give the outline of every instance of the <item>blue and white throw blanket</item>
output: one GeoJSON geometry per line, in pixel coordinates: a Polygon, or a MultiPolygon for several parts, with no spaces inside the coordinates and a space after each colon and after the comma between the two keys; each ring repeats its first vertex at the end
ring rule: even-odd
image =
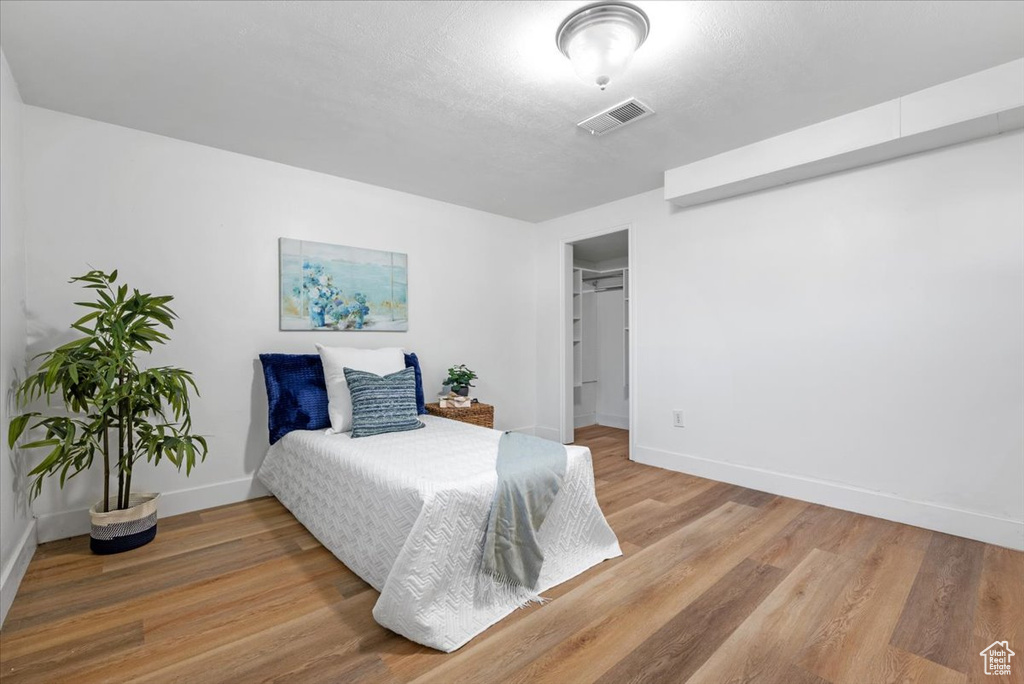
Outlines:
{"type": "Polygon", "coordinates": [[[518,596],[523,603],[536,599],[536,589],[544,558],[537,534],[565,478],[567,460],[565,447],[559,443],[519,433],[506,432],[500,437],[496,467],[498,478],[485,535],[482,569],[503,592],[518,596]]]}

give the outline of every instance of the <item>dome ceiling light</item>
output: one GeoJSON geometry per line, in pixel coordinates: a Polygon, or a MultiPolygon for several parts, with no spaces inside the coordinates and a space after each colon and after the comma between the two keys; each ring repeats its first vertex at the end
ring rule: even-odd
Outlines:
{"type": "Polygon", "coordinates": [[[562,22],[556,34],[556,42],[560,51],[570,60],[578,76],[585,82],[595,84],[603,91],[611,80],[624,72],[634,53],[646,40],[650,27],[647,15],[636,6],[622,2],[598,2],[581,8],[570,15],[562,22]]]}

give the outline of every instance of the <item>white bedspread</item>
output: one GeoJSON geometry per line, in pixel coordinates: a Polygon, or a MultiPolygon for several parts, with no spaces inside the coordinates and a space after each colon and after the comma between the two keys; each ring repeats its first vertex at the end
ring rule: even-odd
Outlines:
{"type": "MultiPolygon", "coordinates": [[[[315,431],[293,431],[271,447],[257,476],[312,534],[347,566],[381,593],[372,613],[378,623],[414,641],[446,652],[454,650],[517,608],[516,602],[500,603],[476,589],[486,523],[496,483],[495,463],[500,432],[428,415],[420,417],[426,425],[424,429],[357,439],[315,431]]],[[[545,557],[538,588],[541,592],[573,577],[601,561],[621,555],[618,542],[596,502],[590,449],[569,445],[565,481],[538,535],[545,557]]]]}

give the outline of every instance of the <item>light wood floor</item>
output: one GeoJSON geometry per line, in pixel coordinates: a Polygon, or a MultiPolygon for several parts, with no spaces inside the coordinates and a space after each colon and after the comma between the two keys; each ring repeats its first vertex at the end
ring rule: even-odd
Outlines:
{"type": "Polygon", "coordinates": [[[386,682],[727,682],[777,682],[781,684],[984,683],[1024,680],[1024,553],[631,463],[626,457],[626,433],[599,427],[577,431],[578,441],[592,447],[599,500],[623,547],[624,557],[604,563],[549,592],[550,603],[520,610],[451,655],[414,645],[375,624],[370,613],[378,595],[326,551],[271,497],[161,520],[157,540],[133,553],[103,557],[90,555],[85,537],[40,546],[0,635],[0,678],[5,682],[386,682]],[[1013,679],[984,676],[979,651],[996,640],[1008,640],[1018,654],[1013,679]]]}

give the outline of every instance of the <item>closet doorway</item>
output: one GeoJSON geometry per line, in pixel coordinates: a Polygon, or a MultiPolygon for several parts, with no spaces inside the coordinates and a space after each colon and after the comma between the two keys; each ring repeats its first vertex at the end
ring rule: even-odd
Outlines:
{"type": "Polygon", "coordinates": [[[563,443],[573,443],[576,429],[594,425],[630,430],[632,420],[631,399],[634,389],[631,385],[632,311],[630,292],[632,279],[630,252],[631,230],[628,225],[605,232],[563,241],[563,305],[564,355],[562,384],[563,390],[561,435],[563,443]]]}

